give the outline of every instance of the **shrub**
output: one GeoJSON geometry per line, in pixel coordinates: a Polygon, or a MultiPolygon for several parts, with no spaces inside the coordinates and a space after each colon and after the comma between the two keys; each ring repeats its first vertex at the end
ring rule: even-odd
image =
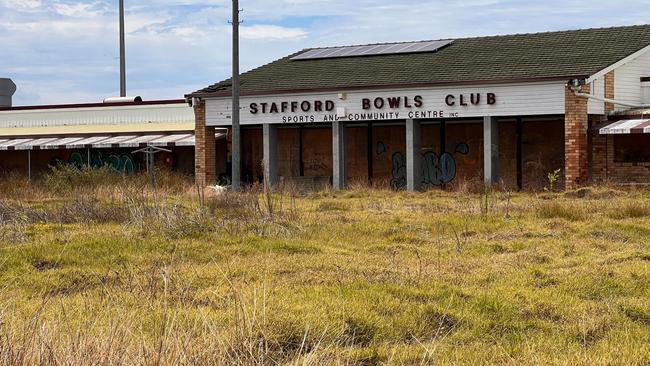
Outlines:
{"type": "Polygon", "coordinates": [[[43,175],[42,180],[43,187],[48,191],[58,194],[69,194],[79,190],[89,190],[108,185],[113,186],[117,186],[124,182],[121,175],[109,167],[95,168],[84,167],[80,169],[71,165],[64,164],[55,167],[51,167],[49,172],[43,175]]]}

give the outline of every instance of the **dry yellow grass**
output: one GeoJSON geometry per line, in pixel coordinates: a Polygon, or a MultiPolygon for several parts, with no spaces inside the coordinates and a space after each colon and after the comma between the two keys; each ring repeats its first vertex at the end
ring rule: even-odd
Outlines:
{"type": "MultiPolygon", "coordinates": [[[[495,192],[486,195],[435,191],[417,194],[360,188],[341,192],[326,191],[299,197],[286,192],[269,195],[254,192],[211,196],[173,178],[156,193],[143,188],[143,178],[113,186],[97,184],[52,190],[33,185],[0,193],[0,365],[413,365],[511,364],[522,365],[649,365],[650,357],[650,192],[596,188],[568,195],[495,192]]],[[[6,187],[21,184],[13,181],[0,184],[6,187]]]]}

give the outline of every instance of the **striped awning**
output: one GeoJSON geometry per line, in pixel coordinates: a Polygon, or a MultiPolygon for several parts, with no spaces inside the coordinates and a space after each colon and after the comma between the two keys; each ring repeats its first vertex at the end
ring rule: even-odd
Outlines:
{"type": "Polygon", "coordinates": [[[650,133],[650,119],[631,119],[627,120],[621,120],[607,125],[599,129],[599,134],[603,135],[614,134],[631,134],[650,133]]]}
{"type": "MultiPolygon", "coordinates": [[[[116,135],[86,136],[71,136],[49,137],[45,138],[41,137],[34,137],[0,138],[0,150],[34,150],[67,149],[100,148],[137,148],[149,146],[165,147],[182,146],[195,146],[195,137],[193,133],[184,132],[186,133],[164,134],[138,134],[116,135]]],[[[217,133],[214,137],[218,140],[226,137],[226,133],[217,133]]]]}

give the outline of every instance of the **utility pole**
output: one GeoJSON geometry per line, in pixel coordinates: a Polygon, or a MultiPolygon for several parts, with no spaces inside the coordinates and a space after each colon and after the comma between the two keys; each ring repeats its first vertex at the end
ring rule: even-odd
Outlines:
{"type": "Polygon", "coordinates": [[[120,42],[120,97],[126,97],[126,71],[125,48],[125,35],[124,4],[124,0],[119,0],[119,20],[120,42]]]}
{"type": "Polygon", "coordinates": [[[232,92],[232,191],[241,191],[241,146],[240,123],[240,86],[239,63],[239,5],[238,0],[233,0],[232,3],[232,37],[232,92]]]}

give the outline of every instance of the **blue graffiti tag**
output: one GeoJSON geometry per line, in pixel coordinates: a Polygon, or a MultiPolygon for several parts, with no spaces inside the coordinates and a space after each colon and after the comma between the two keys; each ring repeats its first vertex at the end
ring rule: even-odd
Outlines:
{"type": "MultiPolygon", "coordinates": [[[[90,156],[90,167],[97,168],[107,166],[120,173],[128,175],[133,175],[135,172],[135,166],[133,158],[130,154],[123,154],[109,153],[105,158],[100,151],[93,151],[90,156]]],[[[72,152],[68,159],[68,163],[80,169],[88,164],[88,157],[84,157],[80,152],[72,152]]]]}
{"type": "MultiPolygon", "coordinates": [[[[456,161],[453,155],[446,152],[439,156],[439,155],[433,152],[427,152],[421,155],[420,173],[422,178],[421,182],[423,185],[440,186],[450,183],[455,179],[457,172],[457,166],[456,161]]],[[[390,184],[393,189],[403,189],[406,185],[406,160],[403,153],[397,152],[392,155],[392,178],[390,184]]],[[[469,153],[469,146],[465,143],[459,143],[456,147],[454,152],[465,155],[469,153]]]]}

